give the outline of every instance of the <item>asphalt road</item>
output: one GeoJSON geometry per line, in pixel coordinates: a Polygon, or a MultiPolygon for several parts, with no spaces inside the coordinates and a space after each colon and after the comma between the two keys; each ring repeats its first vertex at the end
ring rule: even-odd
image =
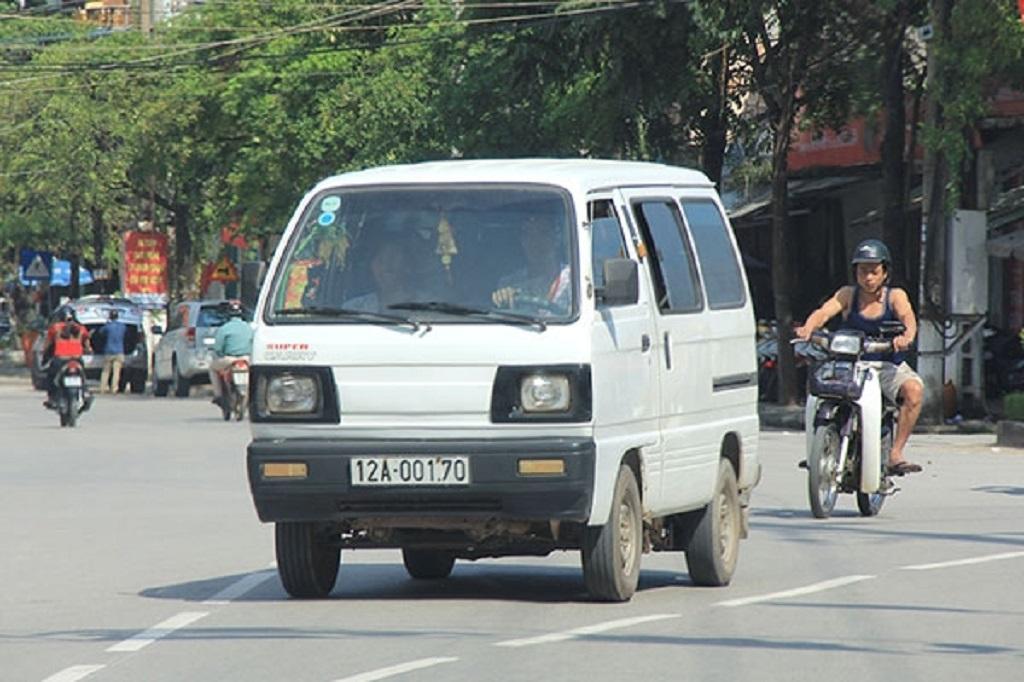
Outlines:
{"type": "Polygon", "coordinates": [[[693,587],[680,554],[645,555],[640,590],[627,605],[588,602],[575,552],[542,558],[460,562],[448,580],[424,583],[407,578],[398,551],[344,552],[339,581],[328,601],[289,600],[273,571],[273,530],[256,520],[243,471],[247,424],[225,423],[206,400],[101,395],[78,429],[59,429],[56,415],[41,408],[41,394],[6,379],[0,392],[0,680],[35,682],[217,680],[297,680],[313,682],[388,680],[841,680],[1020,680],[1024,666],[1024,451],[995,449],[993,435],[916,435],[907,456],[925,465],[925,472],[906,479],[877,519],[860,519],[852,498],[844,496],[832,520],[815,521],[807,509],[800,434],[765,432],[761,443],[766,476],[754,496],[751,537],[741,545],[740,565],[731,587],[716,589],[693,587]]]}

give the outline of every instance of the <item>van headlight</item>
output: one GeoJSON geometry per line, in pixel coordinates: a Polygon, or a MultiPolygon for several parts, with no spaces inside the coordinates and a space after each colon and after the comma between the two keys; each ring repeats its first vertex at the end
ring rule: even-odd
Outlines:
{"type": "Polygon", "coordinates": [[[339,408],[332,373],[329,367],[283,367],[254,365],[250,369],[249,382],[255,389],[250,393],[252,405],[251,418],[254,422],[280,421],[337,423],[339,419],[339,408]]]}
{"type": "Polygon", "coordinates": [[[540,422],[583,423],[590,421],[592,416],[592,401],[591,368],[586,364],[565,365],[498,366],[492,389],[491,410],[491,423],[540,422]]]}
{"type": "Polygon", "coordinates": [[[266,406],[268,414],[307,414],[315,412],[320,402],[319,387],[315,377],[287,373],[271,377],[267,382],[266,395],[266,406]]]}
{"type": "Polygon", "coordinates": [[[520,404],[524,412],[563,412],[569,409],[571,402],[569,378],[565,375],[533,374],[522,378],[520,385],[520,404]]]}
{"type": "Polygon", "coordinates": [[[860,353],[862,339],[860,335],[852,333],[836,332],[832,337],[829,348],[832,353],[840,355],[856,355],[860,353]]]}

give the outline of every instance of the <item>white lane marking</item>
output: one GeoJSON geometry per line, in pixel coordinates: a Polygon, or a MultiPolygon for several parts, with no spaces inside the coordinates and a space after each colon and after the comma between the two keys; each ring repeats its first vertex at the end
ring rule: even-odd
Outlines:
{"type": "Polygon", "coordinates": [[[717,606],[734,607],[747,605],[761,602],[772,601],[819,592],[850,584],[875,578],[875,575],[851,575],[808,585],[804,587],[762,595],[723,601],[715,604],[717,606]]]}
{"type": "Polygon", "coordinates": [[[76,682],[99,670],[103,669],[106,665],[77,665],[72,666],[46,678],[42,682],[76,682]]]}
{"type": "Polygon", "coordinates": [[[244,595],[275,575],[275,571],[267,570],[246,575],[203,602],[204,605],[220,605],[225,604],[244,595]]]}
{"type": "Polygon", "coordinates": [[[996,554],[966,559],[927,564],[911,565],[901,567],[902,570],[927,570],[959,566],[977,564],[993,561],[1024,557],[1024,551],[1013,552],[996,554]]]}
{"type": "Polygon", "coordinates": [[[457,657],[436,657],[417,660],[352,676],[339,679],[334,682],[370,682],[436,665],[443,663],[453,662],[459,660],[457,657]]]}
{"type": "Polygon", "coordinates": [[[159,639],[164,637],[175,631],[191,624],[206,616],[209,612],[182,612],[150,628],[106,649],[107,652],[132,652],[137,651],[159,639]]]}
{"type": "Polygon", "coordinates": [[[615,620],[565,631],[528,638],[509,640],[495,643],[494,646],[511,647],[521,647],[547,643],[564,641],[611,630],[629,627],[643,623],[667,619],[678,618],[683,614],[655,614],[653,615],[615,620]]]}

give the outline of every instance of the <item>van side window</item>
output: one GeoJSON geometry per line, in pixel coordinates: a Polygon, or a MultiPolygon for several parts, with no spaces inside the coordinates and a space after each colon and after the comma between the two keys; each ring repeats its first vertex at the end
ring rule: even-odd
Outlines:
{"type": "Polygon", "coordinates": [[[613,205],[609,200],[592,201],[588,208],[591,225],[592,249],[592,263],[594,286],[599,289],[604,286],[604,279],[603,266],[605,260],[612,259],[627,258],[628,256],[619,221],[615,213],[613,205]]]}
{"type": "Polygon", "coordinates": [[[716,205],[712,201],[698,200],[684,200],[682,204],[685,217],[693,239],[702,274],[710,308],[717,309],[740,307],[745,303],[745,292],[735,251],[728,233],[728,229],[716,205]]]}
{"type": "Polygon", "coordinates": [[[702,298],[692,255],[684,231],[682,218],[674,201],[661,199],[651,199],[634,203],[633,210],[652,257],[648,259],[651,268],[659,309],[668,312],[692,312],[702,309],[702,298]]]}

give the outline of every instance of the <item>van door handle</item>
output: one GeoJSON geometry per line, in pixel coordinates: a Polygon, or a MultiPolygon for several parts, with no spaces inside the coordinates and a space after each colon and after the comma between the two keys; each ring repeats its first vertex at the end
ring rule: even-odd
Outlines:
{"type": "Polygon", "coordinates": [[[668,332],[664,332],[664,349],[665,357],[666,369],[671,369],[672,365],[671,350],[671,345],[670,336],[668,332]]]}
{"type": "Polygon", "coordinates": [[[646,352],[650,350],[651,346],[651,341],[649,335],[645,333],[641,337],[641,351],[646,352]]]}

